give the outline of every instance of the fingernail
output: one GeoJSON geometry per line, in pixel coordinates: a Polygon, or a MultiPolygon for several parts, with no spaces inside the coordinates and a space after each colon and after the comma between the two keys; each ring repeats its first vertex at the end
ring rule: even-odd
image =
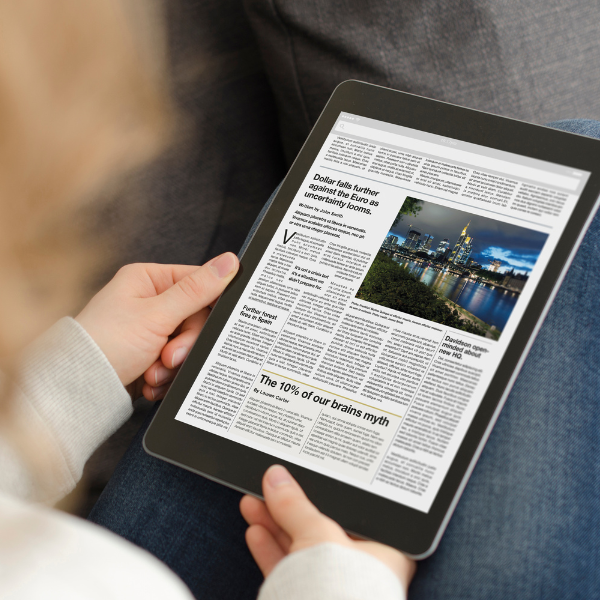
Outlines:
{"type": "Polygon", "coordinates": [[[275,488],[292,483],[292,478],[289,472],[283,466],[279,465],[274,465],[267,470],[266,475],[266,479],[269,486],[275,488]]]}
{"type": "Polygon", "coordinates": [[[186,357],[189,351],[188,347],[180,347],[174,352],[172,360],[172,368],[175,368],[182,364],[186,357]]]}
{"type": "Polygon", "coordinates": [[[151,388],[152,401],[157,399],[163,394],[166,389],[167,386],[159,386],[161,387],[151,388]]]}
{"type": "Polygon", "coordinates": [[[155,369],[155,385],[158,385],[165,381],[166,381],[170,374],[170,370],[165,367],[166,366],[161,365],[155,369]]]}
{"type": "Polygon", "coordinates": [[[235,269],[237,265],[237,260],[235,256],[231,253],[225,253],[212,261],[209,266],[213,271],[217,277],[224,278],[231,274],[235,269]]]}

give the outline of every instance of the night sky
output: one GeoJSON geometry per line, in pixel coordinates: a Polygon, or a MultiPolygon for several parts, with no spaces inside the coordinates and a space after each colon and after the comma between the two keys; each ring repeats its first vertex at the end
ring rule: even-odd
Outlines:
{"type": "Polygon", "coordinates": [[[435,251],[442,240],[447,237],[452,249],[466,224],[471,221],[466,234],[473,237],[473,251],[470,258],[481,264],[484,268],[490,268],[490,261],[497,259],[502,262],[499,272],[514,268],[516,272],[529,273],[532,269],[547,238],[546,234],[461,211],[437,205],[430,202],[424,201],[418,216],[404,215],[402,219],[390,233],[399,237],[398,244],[403,242],[410,228],[415,229],[423,235],[427,233],[434,236],[430,250],[435,251]]]}

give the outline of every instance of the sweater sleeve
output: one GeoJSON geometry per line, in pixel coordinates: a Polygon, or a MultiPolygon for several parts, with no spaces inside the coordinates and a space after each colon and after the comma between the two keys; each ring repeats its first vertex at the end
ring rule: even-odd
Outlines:
{"type": "Polygon", "coordinates": [[[13,411],[20,435],[26,436],[33,457],[40,452],[52,456],[54,473],[50,489],[46,488],[44,497],[38,497],[27,468],[16,452],[5,443],[0,446],[0,488],[4,491],[22,498],[31,500],[56,501],[71,491],[82,476],[83,467],[94,450],[124,423],[132,414],[131,399],[114,370],[98,346],[82,327],[73,318],[63,318],[27,349],[19,371],[13,411]],[[30,447],[37,442],[38,448],[30,447]]]}
{"type": "Polygon", "coordinates": [[[294,553],[281,560],[266,580],[261,589],[258,600],[362,600],[374,598],[378,600],[405,600],[405,595],[399,580],[393,572],[380,561],[364,552],[334,544],[327,543],[294,553]]]}

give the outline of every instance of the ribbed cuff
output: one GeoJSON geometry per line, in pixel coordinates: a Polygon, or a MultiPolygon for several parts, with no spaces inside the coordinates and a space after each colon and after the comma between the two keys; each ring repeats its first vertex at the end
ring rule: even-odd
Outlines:
{"type": "MultiPolygon", "coordinates": [[[[63,482],[62,487],[72,488],[81,477],[85,463],[93,452],[130,417],[133,411],[130,397],[104,354],[83,328],[73,318],[63,318],[32,344],[26,351],[19,373],[18,384],[28,404],[37,414],[57,444],[72,478],[72,482],[63,482]]],[[[67,493],[70,489],[63,489],[61,493],[67,493]]]]}
{"type": "Polygon", "coordinates": [[[259,593],[258,600],[362,600],[370,599],[387,600],[400,600],[405,598],[400,581],[390,569],[380,561],[364,552],[330,543],[326,543],[289,555],[280,562],[265,581],[259,593]]]}

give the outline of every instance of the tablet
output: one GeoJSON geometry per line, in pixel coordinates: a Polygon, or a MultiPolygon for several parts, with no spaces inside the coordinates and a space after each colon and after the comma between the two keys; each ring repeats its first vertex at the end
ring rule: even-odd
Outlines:
{"type": "Polygon", "coordinates": [[[149,453],[237,489],[260,496],[262,475],[271,463],[285,464],[320,510],[354,534],[389,544],[419,559],[434,551],[555,293],[599,204],[600,141],[350,80],[338,86],[282,184],[242,258],[240,272],[218,302],[146,434],[144,444],[149,453]]]}

